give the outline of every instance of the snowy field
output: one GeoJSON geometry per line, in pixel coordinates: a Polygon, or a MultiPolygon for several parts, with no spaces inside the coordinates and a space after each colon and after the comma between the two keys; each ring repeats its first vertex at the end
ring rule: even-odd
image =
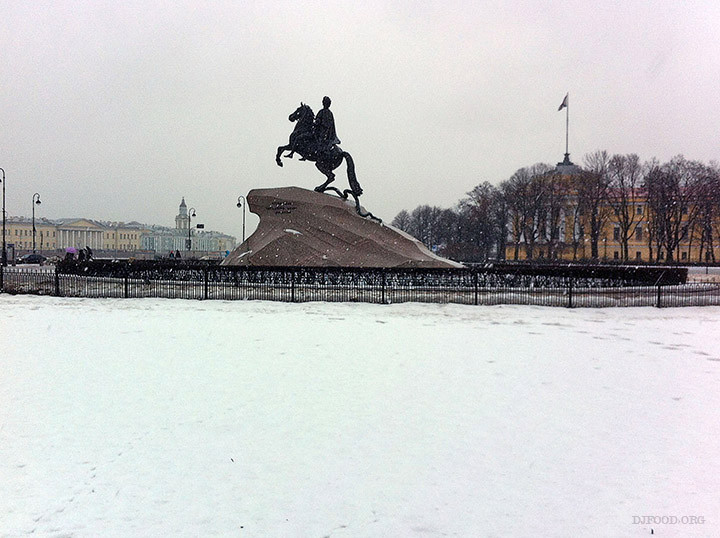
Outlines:
{"type": "Polygon", "coordinates": [[[397,305],[93,299],[0,295],[0,536],[150,536],[333,537],[513,536],[524,537],[720,536],[720,307],[657,309],[649,308],[599,309],[401,304],[397,305]]]}

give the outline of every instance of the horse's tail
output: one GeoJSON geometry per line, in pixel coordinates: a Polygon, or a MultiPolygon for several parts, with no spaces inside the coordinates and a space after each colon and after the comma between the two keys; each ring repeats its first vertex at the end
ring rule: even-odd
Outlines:
{"type": "Polygon", "coordinates": [[[355,171],[354,162],[350,154],[343,151],[342,156],[346,159],[347,169],[348,181],[353,193],[357,196],[359,196],[364,192],[360,185],[357,179],[355,171]]]}

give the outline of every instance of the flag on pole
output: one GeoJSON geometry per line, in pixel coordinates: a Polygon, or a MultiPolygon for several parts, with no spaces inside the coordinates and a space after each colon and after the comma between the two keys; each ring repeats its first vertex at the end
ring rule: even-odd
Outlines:
{"type": "Polygon", "coordinates": [[[562,110],[564,108],[568,107],[568,104],[569,92],[564,98],[561,104],[558,109],[558,111],[562,110]]]}

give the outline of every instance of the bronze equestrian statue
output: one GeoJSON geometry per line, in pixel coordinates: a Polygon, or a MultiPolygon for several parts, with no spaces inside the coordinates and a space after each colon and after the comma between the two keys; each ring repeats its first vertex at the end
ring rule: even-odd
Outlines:
{"type": "Polygon", "coordinates": [[[279,166],[283,166],[281,159],[283,151],[289,151],[285,158],[292,158],[294,153],[298,153],[302,160],[315,161],[316,168],[326,176],[326,181],[313,189],[317,192],[333,191],[344,199],[352,195],[356,204],[356,210],[361,216],[380,221],[370,213],[364,212],[360,209],[359,197],[363,191],[356,177],[354,163],[350,154],[339,147],[340,141],[337,136],[333,115],[329,108],[331,103],[330,97],[325,96],[323,100],[323,107],[316,116],[308,105],[301,102],[300,106],[288,117],[289,121],[296,123],[287,145],[278,147],[276,155],[276,162],[279,166]],[[334,170],[339,167],[344,159],[347,165],[347,173],[350,189],[342,191],[330,185],[335,179],[334,170]]]}

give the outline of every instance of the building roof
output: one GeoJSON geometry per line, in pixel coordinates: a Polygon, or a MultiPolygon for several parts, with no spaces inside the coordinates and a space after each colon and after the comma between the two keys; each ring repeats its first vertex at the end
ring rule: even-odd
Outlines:
{"type": "Polygon", "coordinates": [[[562,175],[577,175],[582,172],[582,168],[576,165],[571,161],[570,162],[569,153],[565,153],[564,160],[556,165],[555,172],[556,172],[562,175]]]}

